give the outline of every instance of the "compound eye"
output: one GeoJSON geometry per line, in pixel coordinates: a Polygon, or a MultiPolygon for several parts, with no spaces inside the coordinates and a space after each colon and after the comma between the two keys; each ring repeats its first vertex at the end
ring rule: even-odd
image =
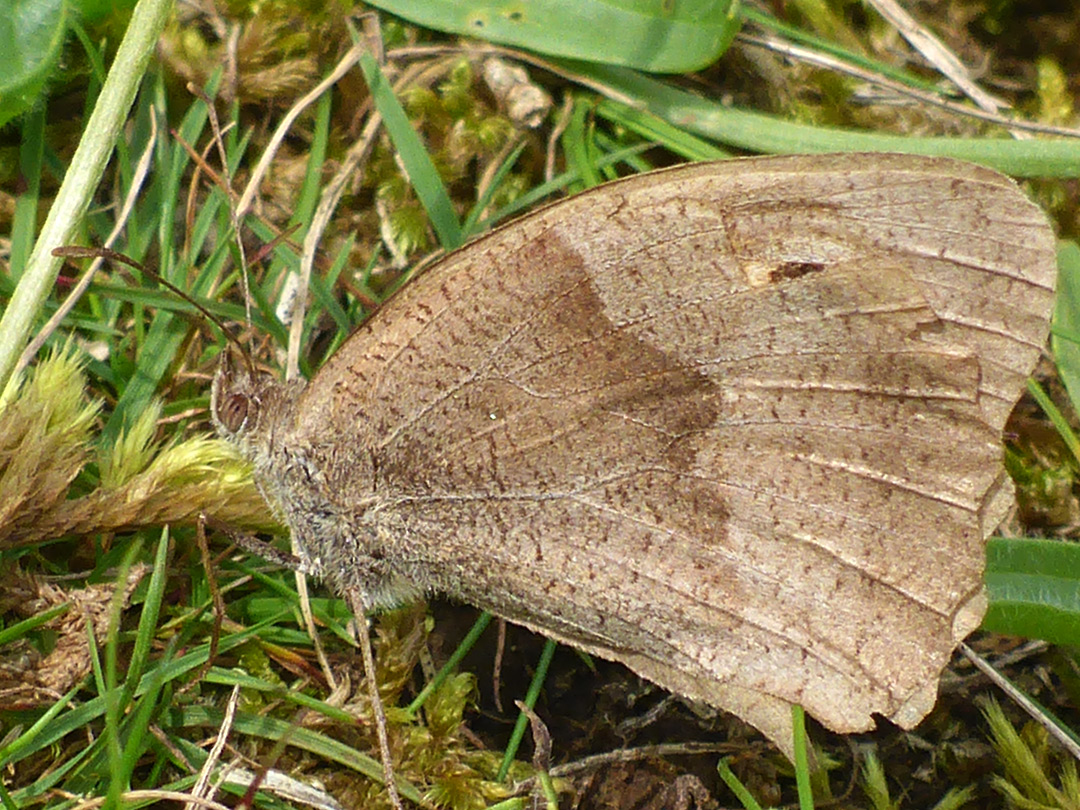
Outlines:
{"type": "Polygon", "coordinates": [[[243,394],[235,393],[228,396],[219,408],[217,416],[222,426],[231,433],[237,433],[243,428],[248,418],[251,407],[251,401],[249,397],[243,394]]]}

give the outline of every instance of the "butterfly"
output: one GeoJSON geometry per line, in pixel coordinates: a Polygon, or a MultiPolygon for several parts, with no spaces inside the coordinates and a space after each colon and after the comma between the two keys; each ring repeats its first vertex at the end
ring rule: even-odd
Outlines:
{"type": "Polygon", "coordinates": [[[214,378],[212,410],[217,430],[253,462],[257,482],[288,525],[303,566],[366,611],[441,592],[628,668],[669,690],[732,711],[790,751],[791,706],[798,703],[828,727],[845,733],[870,729],[876,712],[909,729],[934,706],[939,674],[957,643],[978,626],[984,611],[984,542],[1012,505],[1012,486],[1002,466],[1001,433],[1047,338],[1056,269],[1054,235],[1045,215],[1012,181],[988,169],[949,159],[886,153],[757,158],[688,165],[615,181],[533,212],[448,255],[410,283],[365,322],[307,383],[283,383],[228,361],[214,378]]]}

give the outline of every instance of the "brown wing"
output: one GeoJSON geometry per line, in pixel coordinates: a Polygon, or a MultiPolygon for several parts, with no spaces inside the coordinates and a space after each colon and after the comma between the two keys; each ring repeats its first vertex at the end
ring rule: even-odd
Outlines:
{"type": "Polygon", "coordinates": [[[1000,432],[1046,339],[1055,271],[1054,240],[1046,219],[1012,182],[992,172],[954,161],[895,155],[841,155],[745,160],[683,167],[608,185],[539,211],[456,252],[405,289],[339,351],[302,396],[303,413],[335,408],[347,445],[370,449],[375,478],[338,477],[332,488],[373,490],[377,505],[361,517],[387,539],[386,555],[428,585],[607,658],[616,659],[665,687],[736,712],[785,745],[792,702],[841,732],[870,728],[876,711],[910,728],[933,706],[938,676],[953,648],[981,620],[984,541],[1010,505],[1011,487],[1001,465],[1000,432]],[[353,410],[341,413],[343,387],[353,410]]]}

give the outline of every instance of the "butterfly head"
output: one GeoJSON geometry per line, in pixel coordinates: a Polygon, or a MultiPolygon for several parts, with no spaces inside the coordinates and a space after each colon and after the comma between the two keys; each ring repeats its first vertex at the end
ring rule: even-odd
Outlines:
{"type": "Polygon", "coordinates": [[[301,386],[280,383],[270,374],[256,370],[251,364],[240,361],[226,352],[215,375],[211,391],[210,416],[219,436],[237,446],[245,456],[258,461],[259,449],[271,446],[274,427],[287,425],[287,412],[295,395],[301,386]]]}

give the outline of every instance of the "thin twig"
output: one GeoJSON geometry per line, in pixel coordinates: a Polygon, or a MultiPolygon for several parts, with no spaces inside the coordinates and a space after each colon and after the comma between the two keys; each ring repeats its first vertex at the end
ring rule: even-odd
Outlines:
{"type": "Polygon", "coordinates": [[[426,58],[443,54],[478,56],[497,55],[532,65],[599,93],[612,100],[621,102],[637,109],[643,108],[640,100],[632,96],[614,90],[605,84],[581,75],[566,67],[525,51],[500,46],[469,43],[468,47],[458,46],[411,46],[393,49],[387,53],[388,60],[426,58]]]}
{"type": "MultiPolygon", "coordinates": [[[[304,240],[301,256],[299,290],[305,291],[309,288],[318,246],[348,182],[353,179],[367,159],[374,146],[376,136],[382,124],[381,115],[373,109],[359,137],[350,149],[336,174],[324,187],[304,240]]],[[[299,374],[299,355],[306,302],[303,294],[298,294],[292,317],[285,373],[287,381],[296,379],[299,374]]],[[[406,70],[393,87],[395,94],[415,82],[427,66],[414,66],[414,70],[406,70]]]]}
{"type": "MultiPolygon", "coordinates": [[[[210,782],[210,778],[218,762],[227,742],[234,720],[240,694],[240,685],[235,685],[227,702],[225,714],[214,743],[198,775],[196,782],[192,787],[191,794],[192,799],[204,797],[210,782]]],[[[194,804],[190,800],[185,806],[185,810],[193,810],[194,804]]]]}
{"type": "Polygon", "coordinates": [[[1050,718],[1023,692],[1014,685],[966,644],[961,642],[959,648],[969,661],[997,686],[1015,703],[1047,730],[1052,737],[1056,740],[1076,759],[1080,762],[1080,744],[1063,730],[1050,718]]]}
{"type": "Polygon", "coordinates": [[[904,39],[932,65],[950,80],[982,109],[989,112],[995,112],[1010,107],[1007,103],[993,96],[981,88],[971,79],[967,68],[946,46],[894,0],[867,0],[869,5],[873,6],[881,16],[894,26],[904,39]]]}
{"type": "Polygon", "coordinates": [[[373,715],[388,796],[391,805],[397,810],[405,810],[397,788],[389,743],[388,726],[385,711],[378,688],[374,659],[370,636],[372,624],[366,613],[370,608],[357,591],[350,591],[346,597],[355,618],[358,636],[373,715]]]}
{"type": "Polygon", "coordinates": [[[546,182],[551,182],[555,175],[557,143],[569,125],[572,118],[574,104],[573,95],[565,92],[558,117],[555,122],[547,141],[544,176],[546,182]]]}
{"type": "Polygon", "coordinates": [[[236,208],[237,218],[243,218],[249,211],[273,160],[284,139],[295,121],[305,109],[317,100],[352,69],[363,52],[363,46],[358,44],[349,49],[328,76],[296,102],[283,117],[280,124],[276,127],[251,174],[249,181],[240,195],[236,208]]]}
{"type": "Polygon", "coordinates": [[[854,77],[916,100],[922,103],[939,107],[955,114],[973,118],[1011,129],[1020,129],[1030,132],[1080,138],[1080,130],[1017,119],[995,112],[986,112],[961,103],[949,100],[933,93],[921,90],[827,54],[797,45],[771,34],[756,35],[741,32],[738,39],[745,44],[763,48],[792,59],[854,77]]]}

